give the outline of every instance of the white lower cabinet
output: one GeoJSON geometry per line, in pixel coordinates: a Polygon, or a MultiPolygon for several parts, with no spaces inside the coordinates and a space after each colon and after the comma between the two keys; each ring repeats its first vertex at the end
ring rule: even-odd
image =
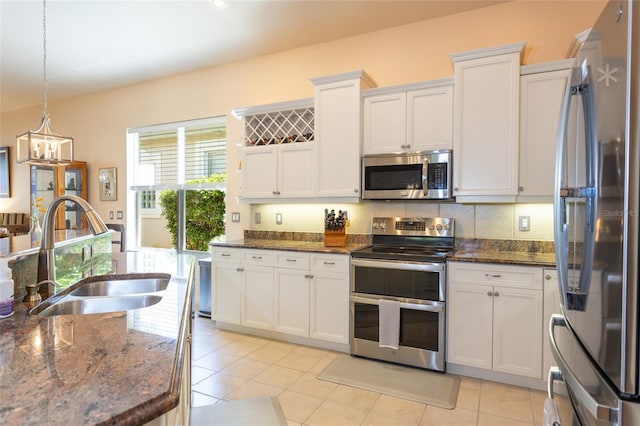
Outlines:
{"type": "Polygon", "coordinates": [[[212,318],[220,322],[273,331],[289,335],[304,337],[348,345],[349,329],[349,273],[350,259],[348,255],[269,250],[256,250],[213,248],[212,285],[212,318]]]}
{"type": "Polygon", "coordinates": [[[310,337],[338,343],[348,344],[349,336],[349,256],[344,255],[312,254],[310,269],[311,274],[310,301],[310,337]]]}
{"type": "Polygon", "coordinates": [[[478,368],[536,378],[542,378],[542,317],[543,313],[542,268],[470,263],[450,262],[448,268],[449,279],[447,304],[448,308],[448,362],[478,368]]]}

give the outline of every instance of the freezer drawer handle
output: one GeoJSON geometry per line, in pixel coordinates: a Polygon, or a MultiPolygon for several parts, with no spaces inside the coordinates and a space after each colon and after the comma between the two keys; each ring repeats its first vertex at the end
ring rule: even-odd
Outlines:
{"type": "MultiPolygon", "coordinates": [[[[593,397],[582,385],[568,366],[558,347],[555,332],[556,326],[568,327],[565,318],[559,314],[553,314],[550,319],[549,326],[549,333],[554,357],[562,374],[561,375],[562,379],[573,392],[574,395],[581,405],[597,420],[602,421],[611,422],[618,425],[618,408],[601,404],[593,398],[593,397]]],[[[552,395],[552,382],[550,376],[548,393],[552,395]]],[[[603,386],[608,386],[602,379],[603,386]]],[[[609,392],[614,393],[610,388],[609,392]]]]}

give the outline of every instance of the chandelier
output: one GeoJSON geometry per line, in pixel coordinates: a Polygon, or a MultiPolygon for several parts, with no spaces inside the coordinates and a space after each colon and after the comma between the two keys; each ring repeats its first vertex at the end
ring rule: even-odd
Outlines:
{"type": "Polygon", "coordinates": [[[63,165],[70,164],[73,160],[73,145],[74,141],[73,137],[61,136],[54,134],[51,127],[51,121],[47,109],[47,91],[48,87],[47,74],[46,2],[46,0],[43,0],[43,70],[44,88],[42,120],[37,130],[30,130],[18,136],[17,137],[17,162],[22,163],[52,165],[63,165]]]}

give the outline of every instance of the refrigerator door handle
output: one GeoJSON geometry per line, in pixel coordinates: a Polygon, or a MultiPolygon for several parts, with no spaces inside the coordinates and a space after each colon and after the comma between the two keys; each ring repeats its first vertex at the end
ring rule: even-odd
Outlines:
{"type": "Polygon", "coordinates": [[[562,373],[560,371],[557,367],[551,367],[548,374],[548,398],[544,401],[543,422],[543,426],[562,426],[557,403],[555,402],[553,389],[554,381],[563,381],[562,373]]]}
{"type": "Polygon", "coordinates": [[[594,254],[598,192],[597,177],[597,133],[594,96],[590,68],[585,62],[582,66],[572,70],[569,83],[565,95],[559,129],[558,144],[556,155],[556,166],[554,208],[555,220],[554,235],[558,268],[558,276],[563,304],[569,310],[585,310],[591,282],[591,272],[594,254]],[[568,117],[572,96],[578,94],[582,95],[585,132],[585,160],[586,164],[585,175],[587,187],[569,187],[563,186],[563,179],[565,171],[565,155],[567,147],[567,135],[568,117]],[[570,290],[568,282],[569,227],[567,223],[567,198],[577,198],[585,200],[585,222],[581,268],[578,287],[570,290]]]}
{"type": "MultiPolygon", "coordinates": [[[[571,390],[573,395],[578,401],[579,405],[586,409],[594,418],[600,421],[611,422],[617,425],[618,413],[618,407],[605,405],[598,402],[593,397],[583,386],[568,366],[558,347],[555,334],[555,330],[556,326],[568,327],[564,317],[558,314],[553,314],[550,319],[549,326],[549,332],[553,354],[556,361],[561,372],[562,379],[571,390]]],[[[552,384],[550,377],[549,384],[549,392],[552,396],[552,384]]],[[[602,381],[603,385],[608,387],[604,381],[602,381]]],[[[613,393],[611,389],[608,390],[613,393]]]]}

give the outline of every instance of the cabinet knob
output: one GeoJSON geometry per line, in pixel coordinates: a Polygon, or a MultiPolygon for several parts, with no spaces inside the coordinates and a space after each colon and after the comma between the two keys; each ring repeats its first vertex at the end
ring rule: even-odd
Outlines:
{"type": "Polygon", "coordinates": [[[243,267],[240,267],[236,268],[236,271],[239,272],[243,272],[244,270],[244,268],[243,267]]]}
{"type": "Polygon", "coordinates": [[[261,260],[262,258],[262,256],[254,256],[256,255],[252,256],[252,259],[257,260],[261,260]]]}
{"type": "Polygon", "coordinates": [[[525,188],[522,186],[520,186],[519,189],[519,191],[524,191],[525,188]]]}
{"type": "Polygon", "coordinates": [[[358,193],[359,191],[359,189],[355,188],[354,191],[354,193],[358,193]]]}
{"type": "Polygon", "coordinates": [[[313,275],[311,274],[305,274],[305,278],[309,279],[313,278],[313,275]]]}
{"type": "Polygon", "coordinates": [[[493,292],[491,291],[489,291],[488,290],[487,295],[491,297],[492,295],[493,297],[493,292]]]}
{"type": "Polygon", "coordinates": [[[454,187],[454,191],[459,191],[459,188],[458,187],[454,187]]]}
{"type": "Polygon", "coordinates": [[[548,274],[546,275],[545,276],[546,281],[547,280],[551,280],[551,276],[548,274]]]}
{"type": "Polygon", "coordinates": [[[500,295],[499,292],[493,292],[493,294],[496,298],[497,297],[500,295]]]}
{"type": "Polygon", "coordinates": [[[273,195],[277,195],[277,191],[273,190],[275,191],[272,191],[272,193],[273,195]]]}

